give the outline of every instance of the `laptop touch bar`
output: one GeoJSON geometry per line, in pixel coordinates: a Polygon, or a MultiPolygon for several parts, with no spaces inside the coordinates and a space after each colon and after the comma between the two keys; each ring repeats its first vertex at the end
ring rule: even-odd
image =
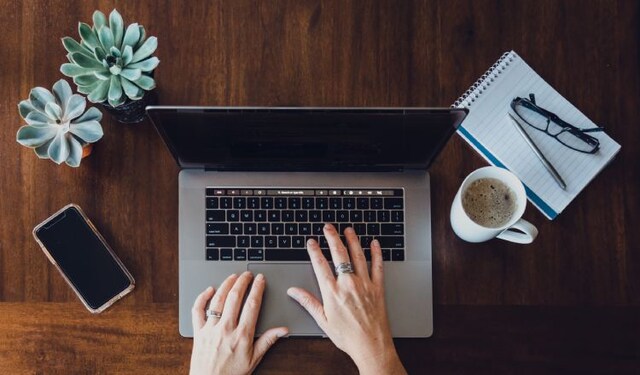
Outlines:
{"type": "Polygon", "coordinates": [[[367,260],[371,259],[370,242],[375,238],[381,242],[383,261],[405,261],[404,193],[402,189],[355,189],[343,188],[329,189],[289,188],[285,189],[263,188],[223,188],[207,187],[206,192],[206,240],[205,259],[212,261],[309,261],[306,245],[307,239],[312,238],[318,241],[327,259],[332,259],[323,231],[324,223],[333,223],[341,234],[344,244],[344,229],[352,226],[358,235],[367,260]]]}

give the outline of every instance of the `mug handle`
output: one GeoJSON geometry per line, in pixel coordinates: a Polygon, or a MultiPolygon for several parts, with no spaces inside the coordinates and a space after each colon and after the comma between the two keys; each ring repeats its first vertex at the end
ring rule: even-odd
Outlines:
{"type": "Polygon", "coordinates": [[[516,243],[525,244],[532,243],[538,234],[538,230],[534,225],[527,221],[522,218],[510,227],[506,229],[497,236],[497,238],[516,243]],[[524,232],[522,233],[512,230],[512,228],[518,229],[518,230],[524,232]]]}

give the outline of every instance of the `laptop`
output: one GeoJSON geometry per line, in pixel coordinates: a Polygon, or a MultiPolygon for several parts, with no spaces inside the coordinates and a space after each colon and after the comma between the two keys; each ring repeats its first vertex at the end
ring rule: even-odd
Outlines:
{"type": "Polygon", "coordinates": [[[383,250],[386,304],[393,337],[429,337],[433,333],[430,180],[427,170],[466,115],[466,109],[432,108],[277,108],[149,106],[147,113],[181,169],[179,180],[179,331],[184,338],[193,336],[190,310],[197,295],[208,286],[218,286],[228,275],[248,270],[265,275],[267,283],[256,336],[273,326],[288,326],[291,336],[325,336],[310,315],[285,293],[290,286],[304,287],[322,300],[305,245],[309,237],[316,237],[329,261],[331,256],[322,231],[323,222],[333,223],[342,234],[345,227],[352,226],[358,234],[366,256],[370,258],[370,243],[373,238],[379,239],[383,250]]]}

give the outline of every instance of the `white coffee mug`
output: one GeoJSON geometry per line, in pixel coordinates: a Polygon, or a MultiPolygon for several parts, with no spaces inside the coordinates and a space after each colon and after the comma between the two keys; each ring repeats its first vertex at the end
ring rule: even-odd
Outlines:
{"type": "Polygon", "coordinates": [[[536,227],[522,218],[527,202],[526,192],[522,183],[513,173],[501,168],[491,166],[482,168],[476,170],[466,177],[458,191],[455,197],[451,208],[450,219],[452,227],[457,236],[466,241],[471,242],[483,242],[496,237],[505,240],[517,243],[526,244],[530,243],[536,238],[538,231],[536,227]],[[516,206],[515,211],[509,221],[502,226],[495,228],[483,226],[473,221],[463,208],[462,199],[463,194],[472,182],[485,178],[492,178],[497,179],[507,185],[514,193],[516,197],[516,206]]]}

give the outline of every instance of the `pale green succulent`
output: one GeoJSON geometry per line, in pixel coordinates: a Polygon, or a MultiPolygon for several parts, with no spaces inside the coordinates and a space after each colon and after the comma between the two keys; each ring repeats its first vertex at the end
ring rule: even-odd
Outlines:
{"type": "Polygon", "coordinates": [[[152,90],[155,86],[155,81],[150,75],[159,63],[159,59],[151,56],[157,47],[157,37],[146,38],[144,28],[136,23],[130,24],[125,31],[124,22],[120,14],[115,9],[109,15],[108,26],[106,16],[98,10],[93,13],[93,27],[81,22],[78,28],[81,39],[79,42],[69,37],[62,38],[63,45],[68,52],[67,57],[70,62],[62,65],[60,69],[63,74],[72,78],[78,88],[78,92],[88,95],[89,102],[98,103],[107,101],[113,108],[122,104],[128,99],[137,100],[143,97],[145,91],[152,90]]]}
{"type": "Polygon", "coordinates": [[[16,137],[17,142],[24,146],[33,148],[38,157],[45,159],[50,159],[59,164],[63,162],[72,167],[79,167],[83,152],[83,146],[98,141],[103,135],[103,131],[99,122],[103,115],[96,107],[91,107],[85,113],[86,103],[84,96],[73,94],[70,86],[65,80],[61,79],[53,85],[53,93],[42,87],[33,88],[29,95],[29,99],[21,101],[18,106],[20,114],[28,124],[18,130],[16,137]]]}

